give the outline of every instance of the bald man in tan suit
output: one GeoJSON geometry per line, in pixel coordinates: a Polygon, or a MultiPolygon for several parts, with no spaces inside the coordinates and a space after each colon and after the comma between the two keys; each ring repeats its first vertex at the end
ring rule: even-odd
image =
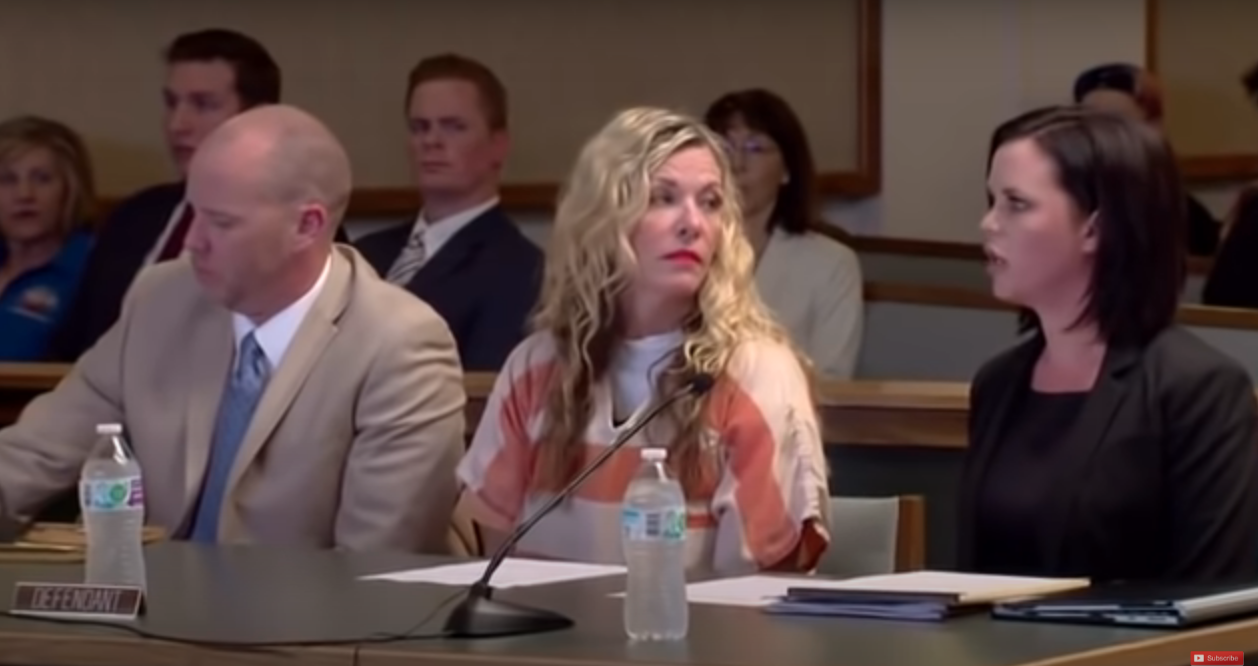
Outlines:
{"type": "Polygon", "coordinates": [[[442,320],[425,304],[382,280],[353,249],[332,243],[351,192],[349,159],[324,125],[298,109],[272,105],[244,113],[219,128],[199,149],[189,169],[188,198],[196,214],[186,242],[189,258],[156,266],[140,276],[128,296],[121,319],[54,390],[31,403],[14,426],[0,432],[0,514],[27,520],[56,495],[74,487],[99,423],[122,422],[143,470],[148,521],[194,541],[444,552],[456,493],[454,469],[463,449],[465,393],[454,338],[442,320]]]}

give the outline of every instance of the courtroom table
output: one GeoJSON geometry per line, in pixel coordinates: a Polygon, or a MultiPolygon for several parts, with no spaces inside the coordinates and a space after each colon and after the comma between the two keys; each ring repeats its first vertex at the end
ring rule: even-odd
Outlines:
{"type": "MultiPolygon", "coordinates": [[[[1190,650],[1258,650],[1258,621],[1240,622],[1185,632],[1005,622],[977,616],[936,623],[770,616],[748,608],[692,605],[690,635],[683,643],[633,644],[623,637],[620,601],[608,595],[622,588],[617,577],[508,590],[501,596],[564,612],[577,620],[575,628],[547,634],[473,641],[452,639],[315,647],[229,649],[142,638],[116,628],[44,622],[10,617],[0,618],[0,664],[31,666],[155,666],[168,664],[346,666],[386,666],[456,664],[463,666],[614,666],[622,664],[689,664],[717,666],[1164,666],[1187,664],[1190,650]]],[[[432,612],[457,594],[457,588],[356,580],[361,575],[441,563],[448,560],[400,554],[372,554],[273,548],[217,548],[166,542],[149,548],[150,603],[148,613],[134,625],[145,631],[197,642],[345,640],[364,635],[405,633],[422,617],[435,617],[419,633],[438,632],[443,617],[432,612]]],[[[75,581],[82,571],[74,565],[0,565],[0,583],[7,591],[18,580],[75,581]]]]}

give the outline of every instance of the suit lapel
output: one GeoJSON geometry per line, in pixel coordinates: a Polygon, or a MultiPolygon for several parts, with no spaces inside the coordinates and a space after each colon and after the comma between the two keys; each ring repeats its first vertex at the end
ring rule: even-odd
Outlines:
{"type": "Polygon", "coordinates": [[[392,266],[399,258],[410,237],[414,224],[413,220],[409,223],[399,224],[382,232],[357,246],[357,249],[378,274],[383,278],[387,276],[392,266]]]}
{"type": "Polygon", "coordinates": [[[479,247],[492,238],[495,231],[504,219],[499,208],[495,207],[480,215],[450,238],[428,262],[423,265],[408,285],[409,290],[422,297],[428,287],[439,285],[475,255],[479,247]]]}
{"type": "Polygon", "coordinates": [[[1057,494],[1050,509],[1046,512],[1045,541],[1053,550],[1054,556],[1051,566],[1055,569],[1062,569],[1067,551],[1066,529],[1074,519],[1080,494],[1076,490],[1076,483],[1084,478],[1094,456],[1106,439],[1115,416],[1128,396],[1130,383],[1123,377],[1138,359],[1139,350],[1129,347],[1111,347],[1107,352],[1096,382],[1067,438],[1062,443],[1061,492],[1057,494]]]}
{"type": "Polygon", "coordinates": [[[336,332],[336,322],[346,305],[353,277],[351,264],[341,253],[339,247],[332,255],[332,266],[323,289],[301,324],[279,366],[272,375],[258,405],[233,465],[231,474],[226,486],[225,497],[230,497],[245,471],[253,462],[291,405],[303,384],[336,332]]]}
{"type": "Polygon", "coordinates": [[[191,328],[193,338],[189,347],[188,361],[190,365],[188,376],[191,380],[186,411],[185,450],[184,517],[193,504],[205,474],[218,410],[234,360],[234,339],[230,314],[216,306],[208,315],[191,328]]]}

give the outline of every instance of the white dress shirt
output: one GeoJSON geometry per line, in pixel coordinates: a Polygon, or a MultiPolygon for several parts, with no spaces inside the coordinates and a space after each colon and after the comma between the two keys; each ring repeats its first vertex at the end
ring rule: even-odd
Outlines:
{"type": "Polygon", "coordinates": [[[499,204],[499,198],[495,196],[487,201],[455,214],[436,220],[428,220],[421,209],[412,227],[412,234],[422,226],[426,226],[424,234],[425,262],[431,261],[432,257],[456,234],[479,216],[499,204]]]}
{"type": "Polygon", "coordinates": [[[857,255],[845,245],[812,231],[800,235],[788,234],[779,229],[774,229],[756,268],[756,283],[762,298],[791,336],[796,345],[811,358],[818,373],[828,379],[840,380],[851,379],[855,374],[863,333],[863,283],[861,266],[857,255]]]}
{"type": "MultiPolygon", "coordinates": [[[[183,199],[174,209],[165,226],[163,231],[146,256],[145,263],[146,266],[155,263],[160,252],[165,246],[170,237],[189,204],[183,199]]],[[[181,250],[181,256],[187,251],[181,250]]]]}
{"type": "Polygon", "coordinates": [[[321,274],[312,287],[300,298],[259,326],[246,316],[238,313],[232,313],[237,355],[239,353],[241,342],[250,332],[254,333],[257,342],[265,354],[273,371],[277,369],[291,343],[326,282],[331,268],[330,255],[321,274]]]}

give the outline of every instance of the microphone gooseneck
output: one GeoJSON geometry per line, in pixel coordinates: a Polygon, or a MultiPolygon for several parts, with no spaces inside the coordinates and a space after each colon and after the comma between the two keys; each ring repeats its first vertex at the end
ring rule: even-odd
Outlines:
{"type": "Polygon", "coordinates": [[[483,637],[520,635],[556,630],[572,626],[572,620],[554,612],[494,600],[491,581],[494,574],[518,542],[542,519],[573,494],[596,471],[631,439],[662,412],[680,399],[689,395],[701,396],[711,390],[716,380],[710,374],[695,374],[681,388],[658,402],[632,422],[605,449],[558,492],[516,527],[492,555],[480,579],[469,588],[466,597],[450,614],[445,627],[446,635],[454,637],[483,637]]]}

